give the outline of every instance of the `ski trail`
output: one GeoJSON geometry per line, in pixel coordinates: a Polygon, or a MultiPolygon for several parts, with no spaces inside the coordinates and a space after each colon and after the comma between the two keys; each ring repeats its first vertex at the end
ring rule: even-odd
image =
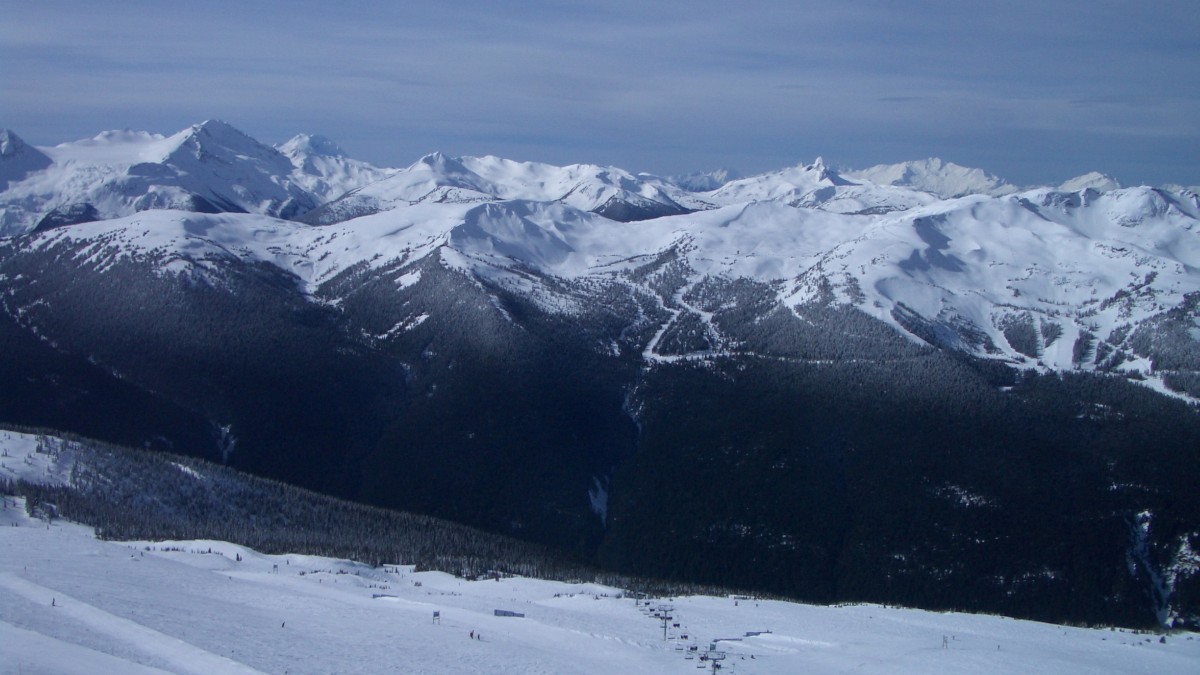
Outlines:
{"type": "Polygon", "coordinates": [[[53,673],[57,675],[169,675],[169,671],[140,664],[86,647],[50,637],[0,621],[0,645],[3,645],[0,662],[0,673],[13,674],[53,673]]]}
{"type": "Polygon", "coordinates": [[[133,646],[138,650],[162,660],[175,672],[205,675],[218,672],[227,673],[262,673],[246,665],[215,654],[127,619],[112,614],[49,588],[9,574],[0,574],[0,587],[8,590],[52,611],[86,625],[91,629],[133,646]]]}
{"type": "Polygon", "coordinates": [[[684,300],[684,296],[703,280],[703,277],[695,277],[672,294],[673,307],[668,305],[657,293],[652,293],[661,308],[669,313],[670,317],[660,326],[643,351],[643,360],[661,363],[671,363],[685,359],[709,357],[721,354],[721,335],[713,323],[714,313],[702,310],[684,300]],[[658,347],[665,335],[685,311],[697,314],[704,323],[706,338],[712,346],[710,349],[672,355],[658,353],[658,347]]]}

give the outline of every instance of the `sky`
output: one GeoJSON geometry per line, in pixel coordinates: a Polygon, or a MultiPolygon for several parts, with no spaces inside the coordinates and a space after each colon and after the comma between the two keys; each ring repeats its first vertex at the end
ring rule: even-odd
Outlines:
{"type": "Polygon", "coordinates": [[[844,1],[772,0],[661,2],[602,0],[595,2],[462,0],[452,3],[171,0],[107,2],[63,0],[0,0],[0,123],[34,145],[51,145],[122,127],[168,134],[207,119],[222,119],[263,142],[277,144],[302,131],[332,137],[353,157],[388,167],[406,166],[430,151],[565,164],[594,163],[665,175],[724,168],[752,174],[824,158],[831,165],[848,169],[930,157],[984,169],[1018,184],[1056,183],[1091,170],[1111,174],[1123,183],[1200,185],[1200,4],[1187,0],[844,1]]]}

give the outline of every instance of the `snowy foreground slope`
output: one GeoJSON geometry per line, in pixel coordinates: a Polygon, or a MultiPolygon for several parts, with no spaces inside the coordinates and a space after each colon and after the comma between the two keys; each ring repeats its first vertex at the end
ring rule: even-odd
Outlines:
{"type": "Polygon", "coordinates": [[[686,658],[691,645],[701,654],[714,642],[725,655],[723,673],[1155,673],[1193,673],[1200,664],[1200,641],[1188,632],[1161,637],[1122,630],[1079,629],[989,616],[938,613],[871,606],[824,607],[733,598],[685,597],[653,602],[651,609],[668,605],[679,627],[663,639],[662,623],[613,588],[518,578],[470,582],[437,572],[416,573],[402,565],[374,569],[351,562],[296,555],[265,556],[235,545],[214,541],[114,543],[94,539],[89,528],[59,521],[48,526],[25,516],[23,500],[8,500],[0,514],[0,672],[6,673],[317,673],[695,673],[708,662],[686,658]],[[497,609],[525,614],[520,618],[494,616],[497,609]]]}
{"type": "MultiPolygon", "coordinates": [[[[497,673],[687,673],[711,668],[710,651],[721,656],[723,673],[760,673],[1191,673],[1200,663],[1200,641],[1194,633],[1155,634],[1125,630],[1081,629],[993,616],[932,612],[867,605],[825,607],[738,597],[681,597],[636,601],[618,589],[590,583],[563,583],[516,577],[472,581],[398,564],[373,567],[343,560],[295,554],[268,555],[220,541],[105,542],[95,538],[90,527],[28,517],[23,498],[5,498],[0,512],[0,673],[497,673]],[[670,614],[665,637],[658,613],[670,614]],[[524,615],[497,617],[496,610],[524,615]]],[[[0,476],[49,483],[69,482],[64,464],[37,450],[37,437],[6,432],[0,476]]]]}

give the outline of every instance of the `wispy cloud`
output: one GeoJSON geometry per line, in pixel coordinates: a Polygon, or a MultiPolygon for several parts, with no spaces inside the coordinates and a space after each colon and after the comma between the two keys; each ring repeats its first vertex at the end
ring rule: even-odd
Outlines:
{"type": "Polygon", "coordinates": [[[405,164],[430,149],[560,162],[593,161],[662,173],[733,165],[750,172],[823,156],[844,164],[860,166],[940,154],[961,163],[975,162],[1021,183],[1043,179],[1048,166],[1075,173],[1096,169],[1133,181],[1200,182],[1200,160],[1188,150],[1200,140],[1200,95],[1192,80],[1200,68],[1200,49],[1193,35],[1200,13],[1196,3],[1165,0],[1143,7],[1113,0],[1016,1],[995,6],[935,0],[903,4],[870,0],[848,4],[780,1],[651,3],[623,0],[589,5],[549,0],[528,3],[460,2],[453,6],[388,2],[336,3],[149,2],[102,3],[48,0],[8,4],[0,33],[0,121],[38,144],[69,140],[110,127],[141,126],[166,133],[206,117],[222,117],[265,141],[279,141],[302,130],[335,136],[351,153],[379,164],[405,164]],[[1152,137],[1175,140],[1151,158],[1125,139],[1152,137]],[[1045,133],[1072,139],[1047,158],[1045,133]]]}

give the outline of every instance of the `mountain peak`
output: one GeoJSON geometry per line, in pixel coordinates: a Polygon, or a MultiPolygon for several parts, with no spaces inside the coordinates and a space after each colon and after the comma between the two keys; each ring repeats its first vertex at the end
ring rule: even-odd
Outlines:
{"type": "Polygon", "coordinates": [[[842,186],[851,185],[852,183],[844,178],[835,170],[829,167],[822,156],[818,156],[811,164],[798,166],[797,168],[804,172],[809,173],[814,175],[817,182],[824,183],[836,186],[842,186]]]}
{"type": "Polygon", "coordinates": [[[221,120],[212,119],[193,125],[175,135],[180,147],[191,145],[201,148],[219,147],[232,148],[243,150],[265,148],[273,152],[278,152],[273,148],[269,148],[240,130],[221,120]]]}
{"type": "Polygon", "coordinates": [[[1064,182],[1059,186],[1060,190],[1066,192],[1077,192],[1087,189],[1093,189],[1101,192],[1113,190],[1122,188],[1120,184],[1115,178],[1103,173],[1093,171],[1088,173],[1075,177],[1064,182]]]}
{"type": "Polygon", "coordinates": [[[463,158],[450,157],[440,151],[435,151],[422,157],[410,166],[407,170],[430,171],[448,178],[456,178],[464,176],[478,177],[463,162],[463,158]]]}
{"type": "Polygon", "coordinates": [[[333,140],[325,136],[314,134],[299,134],[276,148],[287,156],[294,156],[302,154],[338,158],[347,158],[345,151],[333,140]]]}
{"type": "Polygon", "coordinates": [[[220,156],[229,155],[229,159],[250,157],[276,165],[274,169],[287,173],[282,167],[290,166],[290,161],[275,148],[262,144],[257,140],[222,120],[212,119],[193,125],[171,137],[173,148],[162,160],[169,164],[182,158],[182,153],[198,157],[208,154],[220,156]]]}
{"type": "Polygon", "coordinates": [[[667,176],[665,180],[685,190],[692,192],[707,192],[715,190],[729,182],[743,177],[737,170],[726,168],[710,171],[699,171],[681,175],[667,176]]]}
{"type": "Polygon", "coordinates": [[[27,144],[11,130],[3,129],[0,132],[0,186],[4,186],[9,182],[16,182],[21,180],[31,172],[42,169],[52,164],[52,160],[42,152],[27,144]]]}
{"type": "Polygon", "coordinates": [[[985,194],[997,196],[1016,192],[1018,188],[999,177],[979,169],[966,167],[934,157],[928,159],[907,161],[895,164],[876,165],[867,169],[847,172],[846,175],[857,180],[864,180],[881,185],[908,187],[932,193],[949,198],[973,194],[985,194]]]}
{"type": "Polygon", "coordinates": [[[191,126],[190,129],[193,133],[206,133],[214,135],[227,135],[232,134],[245,136],[245,134],[228,123],[222,120],[216,119],[210,119],[191,126]]]}
{"type": "Polygon", "coordinates": [[[412,166],[424,165],[434,167],[444,165],[450,158],[441,151],[439,150],[428,153],[416,161],[412,166]]]}
{"type": "Polygon", "coordinates": [[[23,150],[24,148],[28,147],[22,139],[9,129],[0,129],[0,157],[6,158],[14,156],[23,150]]]}

